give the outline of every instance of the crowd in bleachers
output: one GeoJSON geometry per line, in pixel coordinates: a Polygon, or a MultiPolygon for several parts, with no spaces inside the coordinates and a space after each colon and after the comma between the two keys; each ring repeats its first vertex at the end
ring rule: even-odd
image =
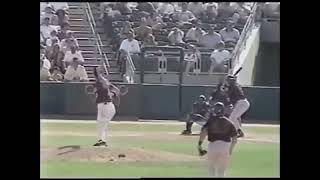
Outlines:
{"type": "MultiPolygon", "coordinates": [[[[129,53],[133,55],[140,52],[141,48],[148,46],[179,46],[192,51],[186,51],[193,54],[186,54],[186,61],[193,62],[198,58],[203,57],[203,52],[210,53],[208,57],[210,62],[205,69],[210,73],[215,72],[224,72],[227,70],[226,65],[231,57],[231,53],[238,41],[242,30],[250,14],[254,3],[234,2],[212,2],[208,3],[202,2],[181,2],[177,3],[143,2],[136,3],[124,2],[107,2],[103,3],[96,3],[100,10],[100,18],[103,22],[106,38],[111,39],[111,43],[114,52],[120,52],[119,64],[121,69],[125,70],[124,63],[129,53]]],[[[59,3],[52,2],[48,3],[41,3],[40,12],[40,80],[67,81],[87,81],[88,77],[84,67],[81,65],[84,61],[75,35],[70,29],[68,13],[68,3],[59,3]]],[[[270,17],[280,17],[280,3],[266,3],[263,7],[263,16],[270,17]]],[[[186,72],[193,68],[192,63],[185,63],[189,65],[186,72]]]]}
{"type": "MultiPolygon", "coordinates": [[[[105,31],[108,37],[113,39],[114,51],[120,50],[124,54],[140,52],[140,48],[147,46],[162,46],[167,45],[184,47],[182,48],[194,47],[195,51],[199,51],[199,49],[211,49],[212,55],[211,54],[212,63],[217,67],[213,68],[216,71],[221,71],[220,63],[226,64],[226,62],[220,62],[216,57],[224,56],[227,54],[222,50],[226,49],[230,51],[234,48],[240,36],[240,33],[245,23],[251,12],[253,3],[246,3],[240,2],[236,3],[222,2],[217,3],[211,2],[212,3],[192,2],[188,3],[184,2],[178,3],[148,3],[150,2],[128,3],[122,2],[120,3],[100,3],[100,10],[101,14],[100,18],[104,20],[105,31]],[[222,49],[216,51],[214,49],[222,49]],[[113,27],[111,31],[110,27],[113,27]]],[[[122,57],[119,61],[124,61],[122,57]]],[[[225,69],[221,70],[225,72],[225,69]]]]}
{"type": "Polygon", "coordinates": [[[74,34],[70,29],[69,19],[68,14],[68,3],[54,2],[46,2],[40,3],[40,81],[86,81],[88,78],[86,71],[81,64],[84,60],[80,51],[79,50],[79,46],[74,34]]]}

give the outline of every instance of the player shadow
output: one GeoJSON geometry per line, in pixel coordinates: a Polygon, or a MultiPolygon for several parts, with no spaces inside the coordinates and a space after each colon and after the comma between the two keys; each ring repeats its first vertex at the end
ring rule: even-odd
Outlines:
{"type": "Polygon", "coordinates": [[[61,155],[73,152],[80,150],[80,145],[67,145],[69,146],[64,146],[57,148],[60,150],[66,149],[70,149],[70,150],[63,152],[57,154],[57,155],[61,155]]]}

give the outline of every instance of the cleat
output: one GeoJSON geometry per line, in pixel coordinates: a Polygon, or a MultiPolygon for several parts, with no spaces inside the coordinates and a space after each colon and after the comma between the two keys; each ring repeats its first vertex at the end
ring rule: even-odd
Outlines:
{"type": "Polygon", "coordinates": [[[184,130],[184,132],[183,130],[181,134],[184,135],[191,135],[193,133],[189,130],[184,130]]]}
{"type": "Polygon", "coordinates": [[[240,129],[238,129],[237,133],[238,133],[237,137],[240,138],[244,137],[244,134],[242,130],[240,129]]]}
{"type": "Polygon", "coordinates": [[[93,145],[94,146],[107,146],[107,143],[101,140],[100,140],[93,145]]]}

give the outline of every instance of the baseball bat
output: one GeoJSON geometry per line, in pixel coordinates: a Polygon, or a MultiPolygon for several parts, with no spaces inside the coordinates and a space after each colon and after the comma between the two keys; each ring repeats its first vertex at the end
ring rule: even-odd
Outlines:
{"type": "Polygon", "coordinates": [[[242,69],[242,67],[241,67],[232,75],[235,76],[238,74],[239,74],[242,69]]]}

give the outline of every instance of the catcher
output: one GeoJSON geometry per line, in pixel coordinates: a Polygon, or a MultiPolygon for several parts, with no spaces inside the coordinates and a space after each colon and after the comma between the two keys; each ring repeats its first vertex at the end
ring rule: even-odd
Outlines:
{"type": "Polygon", "coordinates": [[[186,129],[182,131],[181,135],[182,134],[184,135],[188,135],[192,134],[192,126],[194,122],[195,122],[202,126],[203,125],[206,123],[210,108],[210,106],[208,102],[207,103],[206,98],[204,95],[200,95],[198,100],[195,102],[194,102],[192,111],[193,112],[188,115],[186,125],[186,129]]]}
{"type": "Polygon", "coordinates": [[[210,175],[218,177],[224,177],[233,148],[237,141],[237,131],[232,122],[228,118],[224,116],[224,105],[221,101],[217,103],[215,103],[213,112],[210,116],[206,124],[202,128],[199,139],[198,143],[198,147],[199,155],[201,156],[206,155],[207,151],[202,149],[202,144],[204,139],[208,136],[208,142],[209,140],[208,149],[208,153],[207,157],[209,170],[210,175]]]}

